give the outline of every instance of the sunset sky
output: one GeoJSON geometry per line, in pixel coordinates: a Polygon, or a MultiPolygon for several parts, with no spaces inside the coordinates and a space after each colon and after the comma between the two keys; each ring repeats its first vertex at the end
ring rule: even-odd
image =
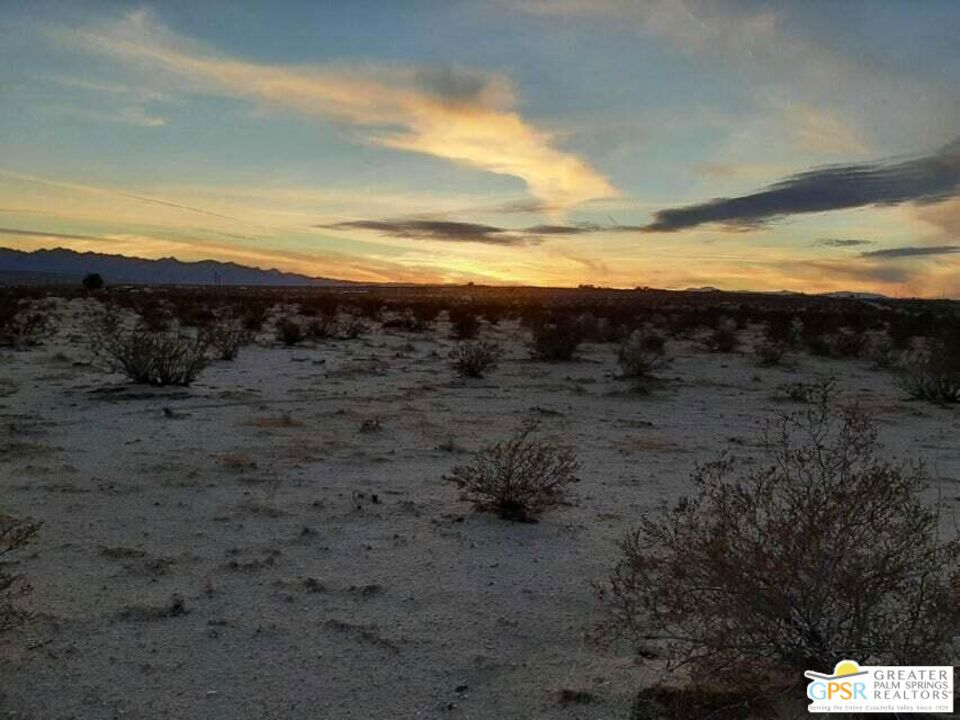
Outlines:
{"type": "Polygon", "coordinates": [[[351,280],[724,288],[818,292],[845,289],[904,296],[960,296],[960,4],[951,0],[757,2],[674,0],[589,0],[350,2],[24,2],[0,1],[0,246],[27,250],[57,247],[148,257],[209,258],[351,280]]]}

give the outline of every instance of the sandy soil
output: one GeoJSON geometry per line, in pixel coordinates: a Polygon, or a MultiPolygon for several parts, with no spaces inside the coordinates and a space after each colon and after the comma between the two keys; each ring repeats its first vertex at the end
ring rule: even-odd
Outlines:
{"type": "Polygon", "coordinates": [[[623,718],[637,687],[654,679],[654,670],[637,666],[628,648],[601,649],[588,640],[597,612],[589,582],[604,576],[616,557],[618,540],[641,511],[686,492],[693,467],[724,449],[755,456],[754,437],[765,419],[792,406],[776,392],[781,384],[836,373],[846,399],[860,401],[880,422],[887,451],[895,457],[925,457],[937,492],[956,505],[960,494],[959,413],[903,400],[887,374],[865,363],[796,357],[797,368],[757,368],[749,354],[709,355],[694,342],[671,341],[663,387],[642,398],[617,378],[613,346],[586,345],[578,362],[553,364],[529,361],[523,331],[510,322],[490,331],[508,351],[502,365],[485,380],[461,381],[448,367],[449,336],[444,324],[427,334],[377,332],[358,340],[285,348],[264,337],[233,362],[215,363],[188,390],[136,387],[89,364],[82,326],[90,300],[59,304],[58,336],[38,348],[0,354],[0,490],[3,510],[46,523],[16,569],[29,577],[35,589],[27,601],[37,620],[0,640],[0,714],[21,719],[194,718],[221,720],[316,718],[623,718]],[[509,435],[530,418],[539,420],[542,434],[575,447],[582,466],[573,504],[546,514],[540,524],[515,524],[473,512],[441,476],[475,449],[509,435]],[[590,691],[592,703],[560,703],[563,689],[590,691]]]}

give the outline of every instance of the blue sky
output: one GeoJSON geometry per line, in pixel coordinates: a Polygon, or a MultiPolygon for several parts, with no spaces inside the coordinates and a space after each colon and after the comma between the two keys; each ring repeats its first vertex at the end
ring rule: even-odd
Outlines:
{"type": "Polygon", "coordinates": [[[384,2],[6,2],[0,24],[0,245],[25,249],[60,246],[149,257],[214,258],[316,274],[364,280],[682,287],[708,285],[731,289],[872,290],[901,295],[960,296],[960,147],[957,28],[960,6],[951,2],[783,2],[556,0],[392,3],[384,2]]]}

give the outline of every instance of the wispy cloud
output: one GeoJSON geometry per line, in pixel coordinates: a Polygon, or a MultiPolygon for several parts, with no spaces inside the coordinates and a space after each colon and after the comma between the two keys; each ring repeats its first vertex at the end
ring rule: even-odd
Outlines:
{"type": "MultiPolygon", "coordinates": [[[[846,40],[853,28],[841,33],[807,31],[798,20],[806,3],[766,3],[744,0],[509,0],[509,6],[539,16],[581,23],[581,17],[604,19],[618,29],[635,30],[713,68],[718,64],[747,83],[756,102],[747,116],[771,113],[776,119],[770,140],[789,138],[798,150],[816,154],[841,152],[854,153],[869,146],[880,136],[905,137],[909,134],[944,139],[943,131],[960,106],[960,94],[947,74],[917,73],[892,59],[866,55],[846,40]]],[[[758,142],[753,133],[748,142],[758,142]]]]}
{"type": "Polygon", "coordinates": [[[874,241],[859,239],[833,238],[825,238],[817,241],[814,245],[825,247],[841,248],[854,247],[874,244],[874,241]]]}
{"type": "Polygon", "coordinates": [[[33,237],[48,238],[64,240],[101,240],[102,238],[96,236],[77,234],[71,234],[41,231],[13,228],[0,227],[0,235],[20,237],[33,237]]]}
{"type": "Polygon", "coordinates": [[[938,246],[907,246],[869,251],[861,253],[861,257],[875,259],[896,259],[900,258],[934,256],[957,254],[960,253],[960,245],[942,245],[938,246]]]}
{"type": "Polygon", "coordinates": [[[698,204],[661,210],[655,213],[655,220],[644,228],[649,232],[669,232],[715,223],[738,229],[749,229],[783,216],[879,205],[894,205],[904,203],[931,203],[946,199],[960,192],[960,141],[955,141],[933,154],[915,159],[884,163],[836,165],[797,174],[760,191],[739,197],[721,198],[698,204]]]}
{"type": "Polygon", "coordinates": [[[506,246],[520,246],[540,243],[541,239],[522,232],[511,232],[501,228],[489,225],[465,222],[424,220],[399,220],[389,221],[359,220],[316,226],[324,229],[345,230],[366,230],[394,237],[412,239],[435,240],[451,242],[474,242],[506,246]]]}
{"type": "Polygon", "coordinates": [[[240,97],[322,118],[340,120],[363,130],[367,141],[384,147],[428,154],[475,168],[522,179],[536,198],[563,208],[590,200],[614,196],[617,192],[603,176],[577,156],[557,148],[555,135],[532,125],[513,109],[517,99],[508,78],[460,68],[349,67],[336,65],[290,66],[261,64],[220,56],[160,26],[145,11],[136,11],[117,22],[94,28],[58,31],[60,39],[77,47],[136,63],[147,72],[162,74],[185,90],[240,97]]]}
{"type": "Polygon", "coordinates": [[[604,226],[592,223],[585,223],[573,225],[538,225],[513,229],[484,224],[447,220],[396,219],[392,220],[358,220],[316,225],[317,228],[337,230],[365,230],[398,238],[456,242],[472,242],[504,246],[528,246],[541,244],[547,236],[572,236],[602,232],[637,232],[639,228],[632,226],[604,226]]]}

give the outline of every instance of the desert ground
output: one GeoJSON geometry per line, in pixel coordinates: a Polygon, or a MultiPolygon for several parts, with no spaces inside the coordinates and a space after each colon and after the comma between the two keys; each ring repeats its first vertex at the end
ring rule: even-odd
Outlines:
{"type": "Polygon", "coordinates": [[[793,406],[781,387],[835,375],[843,400],[860,403],[879,423],[888,456],[926,461],[933,496],[960,504],[960,417],[955,410],[906,399],[889,374],[868,360],[837,360],[792,353],[781,367],[759,367],[748,349],[760,330],[746,327],[744,347],[733,353],[708,353],[696,337],[667,340],[667,361],[650,393],[638,394],[619,375],[614,345],[585,342],[572,363],[530,360],[526,331],[513,319],[482,329],[505,348],[500,366],[481,379],[461,379],[449,366],[452,341],[445,315],[426,333],[374,327],[364,337],[282,346],[267,328],[231,362],[214,362],[188,389],[141,386],[106,371],[90,351],[86,327],[100,310],[93,298],[53,299],[54,332],[35,347],[0,353],[0,491],[5,512],[42,521],[44,527],[14,565],[34,589],[22,602],[34,619],[4,636],[0,650],[0,716],[17,720],[385,718],[626,718],[636,689],[667,674],[654,663],[640,664],[632,647],[594,642],[598,606],[591,583],[603,579],[617,558],[618,542],[643,512],[691,491],[691,471],[724,450],[751,459],[763,423],[793,406]],[[573,448],[581,465],[570,502],[543,514],[539,523],[515,523],[473,510],[443,476],[482,446],[508,437],[530,420],[538,422],[537,434],[573,448]]]}

